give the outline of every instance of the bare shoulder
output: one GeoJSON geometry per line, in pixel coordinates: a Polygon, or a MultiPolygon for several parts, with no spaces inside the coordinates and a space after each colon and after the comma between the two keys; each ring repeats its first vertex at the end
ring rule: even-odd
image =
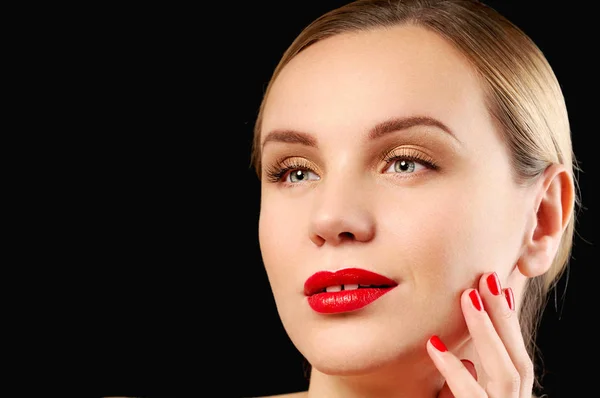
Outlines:
{"type": "MultiPolygon", "coordinates": [[[[282,394],[266,396],[256,397],[246,397],[249,398],[305,398],[307,397],[307,393],[308,392],[304,391],[303,392],[299,392],[282,394]]],[[[101,398],[136,398],[138,397],[126,396],[105,396],[101,398]]]]}
{"type": "MultiPolygon", "coordinates": [[[[306,391],[301,392],[283,394],[266,396],[258,397],[252,397],[255,398],[305,398],[308,396],[306,391]]],[[[531,398],[544,398],[544,396],[539,397],[533,394],[531,398]]]]}
{"type": "MultiPolygon", "coordinates": [[[[299,392],[282,394],[266,396],[258,397],[247,397],[250,398],[305,398],[307,397],[307,393],[308,392],[304,391],[303,392],[299,392]]],[[[136,398],[138,397],[124,396],[105,396],[101,398],[136,398]]]]}
{"type": "Polygon", "coordinates": [[[303,392],[299,392],[291,393],[274,395],[261,397],[254,397],[257,398],[304,398],[308,396],[306,391],[301,391],[303,392]]]}

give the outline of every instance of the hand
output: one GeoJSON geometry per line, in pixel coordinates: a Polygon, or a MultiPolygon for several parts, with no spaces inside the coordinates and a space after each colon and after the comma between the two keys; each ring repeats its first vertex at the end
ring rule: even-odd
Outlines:
{"type": "Polygon", "coordinates": [[[448,350],[436,335],[427,342],[427,350],[435,365],[445,379],[445,383],[439,393],[437,398],[474,398],[483,397],[518,398],[531,398],[533,385],[533,364],[527,352],[522,336],[517,313],[514,309],[514,299],[510,288],[502,289],[495,273],[487,273],[481,277],[478,289],[467,289],[461,296],[461,306],[467,326],[478,354],[481,365],[487,376],[485,385],[479,385],[475,368],[471,362],[464,359],[460,360],[448,350]]]}

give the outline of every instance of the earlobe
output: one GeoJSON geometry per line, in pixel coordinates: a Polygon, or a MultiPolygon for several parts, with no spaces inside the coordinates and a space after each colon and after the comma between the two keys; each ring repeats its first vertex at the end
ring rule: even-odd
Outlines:
{"type": "Polygon", "coordinates": [[[535,200],[531,215],[531,222],[524,237],[523,251],[518,261],[517,265],[521,273],[528,277],[534,277],[545,273],[551,266],[558,249],[563,234],[572,216],[574,205],[574,186],[573,179],[563,165],[555,164],[548,167],[544,172],[540,180],[535,186],[535,200]]]}

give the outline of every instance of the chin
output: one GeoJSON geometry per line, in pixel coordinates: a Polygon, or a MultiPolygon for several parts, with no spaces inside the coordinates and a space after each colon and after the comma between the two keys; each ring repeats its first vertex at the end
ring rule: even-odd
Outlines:
{"type": "Polygon", "coordinates": [[[345,376],[364,375],[374,373],[386,369],[400,369],[404,366],[414,367],[414,363],[419,363],[428,360],[426,351],[421,344],[411,347],[399,345],[385,344],[385,345],[380,342],[376,345],[366,345],[363,340],[360,347],[354,349],[350,344],[335,351],[331,350],[318,350],[306,352],[305,358],[310,362],[313,367],[322,373],[330,375],[345,376]]]}
{"type": "Polygon", "coordinates": [[[350,355],[344,355],[344,353],[329,354],[319,353],[307,353],[306,358],[314,368],[325,374],[342,376],[347,375],[355,375],[371,373],[384,366],[391,364],[394,360],[394,355],[373,355],[370,353],[357,353],[355,352],[350,355]]]}
{"type": "Polygon", "coordinates": [[[309,331],[305,330],[300,339],[295,340],[297,348],[313,367],[326,374],[333,375],[353,375],[371,373],[381,368],[405,361],[414,362],[416,355],[427,355],[425,348],[426,339],[421,338],[421,336],[408,336],[401,333],[392,333],[381,325],[374,327],[365,322],[360,325],[331,326],[322,328],[314,328],[309,331]]]}
{"type": "MultiPolygon", "coordinates": [[[[360,361],[354,361],[347,359],[343,359],[337,360],[329,358],[330,359],[318,360],[314,360],[311,362],[311,366],[323,374],[335,376],[352,376],[368,374],[374,372],[383,365],[371,359],[367,363],[360,361]]],[[[306,358],[310,361],[310,358],[306,358]]]]}
{"type": "Polygon", "coordinates": [[[315,317],[311,314],[303,314],[285,318],[288,334],[296,347],[312,367],[325,374],[334,375],[350,375],[367,374],[386,368],[395,368],[399,370],[406,365],[414,366],[415,363],[431,363],[426,348],[427,340],[434,334],[438,334],[450,348],[460,346],[468,336],[468,331],[459,307],[451,307],[439,317],[419,318],[419,321],[408,322],[404,320],[414,318],[414,314],[403,314],[397,317],[389,316],[390,311],[370,312],[363,312],[337,316],[315,317]]]}

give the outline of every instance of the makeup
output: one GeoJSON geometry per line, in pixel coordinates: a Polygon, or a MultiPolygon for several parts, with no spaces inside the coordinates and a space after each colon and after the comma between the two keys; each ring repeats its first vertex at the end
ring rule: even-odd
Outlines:
{"type": "Polygon", "coordinates": [[[397,286],[398,283],[382,275],[367,270],[356,268],[345,268],[335,272],[321,271],[314,274],[305,281],[304,290],[309,305],[315,312],[326,314],[334,314],[358,310],[373,302],[397,286]]]}

